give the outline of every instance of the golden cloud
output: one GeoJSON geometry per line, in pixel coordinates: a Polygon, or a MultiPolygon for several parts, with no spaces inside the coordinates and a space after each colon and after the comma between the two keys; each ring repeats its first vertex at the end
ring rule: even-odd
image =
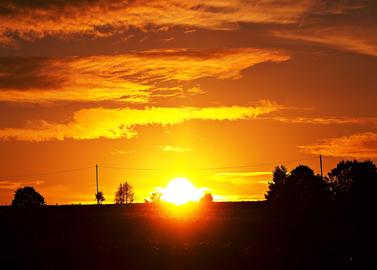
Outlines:
{"type": "Polygon", "coordinates": [[[377,133],[373,132],[366,132],[364,133],[359,133],[348,136],[344,136],[336,138],[332,138],[326,139],[316,144],[311,145],[299,146],[299,148],[303,149],[305,152],[313,154],[320,154],[328,156],[338,157],[361,158],[377,158],[377,133]]]}
{"type": "Polygon", "coordinates": [[[114,33],[126,31],[130,27],[145,29],[150,26],[164,30],[172,26],[184,26],[215,29],[234,29],[238,23],[246,22],[257,23],[277,23],[282,24],[296,22],[300,16],[309,10],[313,6],[314,0],[284,1],[278,1],[260,0],[253,3],[248,0],[213,0],[204,2],[199,0],[138,0],[134,1],[122,0],[100,0],[88,1],[84,0],[70,1],[51,0],[47,1],[21,1],[3,0],[0,4],[0,34],[6,42],[12,34],[24,39],[31,39],[40,38],[50,35],[62,37],[79,34],[88,34],[98,37],[106,37],[114,33]]]}
{"type": "Polygon", "coordinates": [[[176,153],[190,152],[193,150],[189,148],[179,147],[181,146],[167,145],[160,145],[156,147],[162,151],[167,152],[178,152],[176,153]]]}
{"type": "Polygon", "coordinates": [[[265,185],[268,183],[269,179],[272,174],[272,172],[268,171],[252,171],[250,172],[234,172],[216,173],[213,177],[216,181],[230,183],[239,185],[256,184],[261,184],[265,185]]]}
{"type": "Polygon", "coordinates": [[[178,84],[206,77],[212,77],[220,79],[238,79],[241,71],[256,64],[268,61],[279,62],[289,60],[289,55],[278,51],[261,49],[239,48],[240,49],[216,50],[190,50],[186,49],[164,50],[154,50],[117,55],[82,57],[52,58],[0,58],[0,101],[42,103],[60,101],[97,101],[110,100],[140,103],[147,103],[152,97],[178,95],[190,95],[203,93],[198,87],[185,89],[178,84]],[[167,87],[162,84],[174,81],[174,86],[167,87]]]}
{"type": "Polygon", "coordinates": [[[142,110],[126,108],[120,109],[110,109],[100,108],[84,109],[76,112],[70,122],[63,124],[44,121],[29,121],[25,128],[10,128],[0,129],[0,138],[5,139],[13,138],[18,140],[27,141],[40,141],[72,139],[88,139],[107,138],[111,139],[126,138],[131,138],[137,135],[133,127],[144,125],[173,125],[192,120],[210,120],[214,121],[252,119],[260,115],[269,113],[283,108],[283,107],[268,101],[264,101],[255,106],[245,107],[236,106],[228,107],[209,107],[205,108],[185,107],[174,108],[160,107],[153,107],[142,110]]]}

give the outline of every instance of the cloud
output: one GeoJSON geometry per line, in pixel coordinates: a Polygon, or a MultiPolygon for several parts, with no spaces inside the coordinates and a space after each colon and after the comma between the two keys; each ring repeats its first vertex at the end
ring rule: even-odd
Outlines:
{"type": "Polygon", "coordinates": [[[2,0],[0,4],[0,38],[9,44],[9,39],[15,36],[25,40],[39,39],[48,36],[68,37],[83,34],[99,37],[107,37],[115,33],[122,33],[131,27],[145,30],[151,27],[165,31],[170,27],[179,26],[213,29],[235,29],[239,23],[274,23],[283,24],[295,22],[312,7],[315,1],[307,0],[270,1],[266,0],[253,1],[245,0],[213,0],[204,2],[199,0],[135,0],[131,1],[123,0],[96,0],[90,1],[86,0],[68,1],[55,0],[43,1],[32,0],[26,1],[2,0]]]}
{"type": "Polygon", "coordinates": [[[185,89],[181,84],[185,82],[207,77],[222,79],[237,79],[241,77],[241,71],[254,65],[268,61],[279,62],[289,60],[289,55],[275,50],[240,48],[238,49],[199,50],[180,49],[154,50],[117,55],[109,55],[85,57],[45,58],[0,58],[0,101],[41,103],[63,101],[75,102],[80,101],[88,102],[109,100],[136,103],[147,103],[154,97],[177,95],[181,96],[199,94],[203,92],[198,87],[185,89]],[[166,86],[169,82],[172,86],[166,86]]]}
{"type": "Polygon", "coordinates": [[[351,26],[325,27],[319,26],[312,28],[301,30],[289,30],[291,31],[281,30],[272,32],[275,36],[288,39],[299,40],[321,44],[338,49],[349,51],[372,56],[377,56],[377,38],[375,34],[377,30],[377,27],[365,25],[366,26],[351,26]]]}
{"type": "Polygon", "coordinates": [[[88,139],[107,138],[111,139],[128,138],[132,138],[138,134],[132,127],[146,125],[171,125],[180,124],[186,121],[195,120],[206,120],[215,121],[252,119],[260,115],[266,114],[283,108],[284,107],[268,101],[262,101],[257,106],[243,107],[238,106],[226,107],[208,107],[204,108],[186,107],[171,108],[163,107],[152,107],[142,110],[126,108],[120,109],[111,109],[99,108],[85,109],[75,112],[71,121],[67,123],[53,123],[41,120],[39,121],[29,121],[26,127],[22,128],[10,128],[0,129],[0,138],[5,139],[12,138],[24,141],[39,141],[73,139],[88,139]]]}
{"type": "Polygon", "coordinates": [[[119,149],[115,149],[111,151],[110,154],[113,155],[122,155],[133,154],[139,152],[136,150],[125,150],[119,149]]]}
{"type": "Polygon", "coordinates": [[[266,179],[273,174],[269,171],[253,171],[251,172],[235,172],[217,173],[213,176],[216,181],[229,183],[241,185],[254,184],[262,184],[264,185],[268,183],[269,179],[266,179]],[[259,179],[262,178],[267,178],[263,180],[259,179]]]}
{"type": "Polygon", "coordinates": [[[333,48],[339,50],[347,51],[370,56],[377,56],[376,18],[377,6],[375,1],[371,0],[358,0],[336,1],[325,0],[323,1],[316,1],[313,5],[311,9],[307,12],[298,25],[290,25],[286,27],[282,27],[271,29],[270,33],[276,37],[317,44],[333,48]]]}
{"type": "Polygon", "coordinates": [[[179,146],[169,145],[161,145],[156,147],[158,148],[162,151],[167,152],[176,152],[181,153],[186,152],[190,152],[193,150],[189,148],[184,148],[179,146]]]}
{"type": "Polygon", "coordinates": [[[336,157],[361,158],[377,158],[377,133],[373,132],[367,132],[363,133],[359,133],[348,136],[341,136],[343,137],[325,139],[320,142],[316,144],[311,145],[299,146],[305,152],[318,155],[319,154],[336,157]]]}
{"type": "Polygon", "coordinates": [[[247,194],[241,194],[243,195],[237,194],[230,194],[216,195],[216,194],[212,197],[214,197],[214,201],[224,202],[239,201],[256,201],[263,200],[265,199],[263,194],[253,194],[255,195],[247,194]]]}
{"type": "Polygon", "coordinates": [[[33,186],[40,185],[44,183],[44,181],[32,181],[24,182],[12,181],[0,180],[0,189],[4,189],[15,190],[23,186],[33,186]]]}
{"type": "Polygon", "coordinates": [[[368,125],[377,126],[377,117],[292,117],[274,116],[270,117],[266,116],[264,117],[260,117],[257,119],[264,120],[272,120],[281,122],[285,123],[298,124],[303,124],[326,125],[332,125],[336,124],[338,125],[343,124],[364,125],[368,125]]]}

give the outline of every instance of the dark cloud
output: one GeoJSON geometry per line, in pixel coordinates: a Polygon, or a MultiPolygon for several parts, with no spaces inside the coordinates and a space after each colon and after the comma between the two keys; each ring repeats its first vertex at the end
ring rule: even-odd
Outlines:
{"type": "Polygon", "coordinates": [[[47,58],[42,58],[32,57],[28,58],[20,57],[0,57],[0,90],[13,89],[23,90],[36,88],[43,89],[59,88],[63,83],[62,79],[50,72],[52,70],[47,70],[46,68],[51,66],[55,59],[47,58]]]}
{"type": "MultiPolygon", "coordinates": [[[[205,50],[198,51],[185,49],[165,50],[154,50],[117,55],[108,55],[84,57],[46,58],[0,58],[0,101],[39,103],[61,101],[82,101],[93,102],[109,100],[125,101],[135,103],[146,103],[154,96],[167,96],[176,95],[185,92],[180,83],[187,82],[207,77],[211,77],[219,79],[237,79],[241,77],[240,71],[257,64],[270,61],[275,62],[281,62],[290,59],[286,53],[275,50],[240,48],[239,49],[205,50]],[[165,84],[172,81],[176,83],[170,86],[165,84]]],[[[187,89],[187,93],[201,93],[198,90],[191,92],[187,89]]]]}

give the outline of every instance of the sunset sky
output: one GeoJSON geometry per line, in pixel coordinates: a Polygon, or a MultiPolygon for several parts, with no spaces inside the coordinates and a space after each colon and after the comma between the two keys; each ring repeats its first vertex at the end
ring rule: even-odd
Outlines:
{"type": "Polygon", "coordinates": [[[377,1],[327,0],[278,1],[266,0],[168,0],[1,0],[0,5],[0,204],[10,204],[15,190],[21,186],[32,185],[44,196],[48,204],[79,203],[94,203],[95,185],[95,164],[99,165],[100,188],[104,193],[107,202],[113,202],[114,192],[120,182],[128,181],[134,186],[137,200],[142,201],[158,187],[165,187],[172,178],[186,177],[198,188],[208,188],[217,200],[262,200],[274,167],[283,163],[290,169],[299,164],[308,164],[319,174],[319,155],[323,154],[325,173],[341,159],[377,160],[377,1]]]}

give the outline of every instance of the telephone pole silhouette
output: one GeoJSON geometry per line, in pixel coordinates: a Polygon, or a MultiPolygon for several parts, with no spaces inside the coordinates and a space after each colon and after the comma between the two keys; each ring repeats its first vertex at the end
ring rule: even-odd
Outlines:
{"type": "Polygon", "coordinates": [[[321,178],[323,181],[323,166],[322,159],[322,155],[320,155],[320,168],[321,178]]]}
{"type": "Polygon", "coordinates": [[[98,186],[98,164],[96,164],[96,196],[97,204],[99,204],[98,191],[99,193],[98,186]]]}

